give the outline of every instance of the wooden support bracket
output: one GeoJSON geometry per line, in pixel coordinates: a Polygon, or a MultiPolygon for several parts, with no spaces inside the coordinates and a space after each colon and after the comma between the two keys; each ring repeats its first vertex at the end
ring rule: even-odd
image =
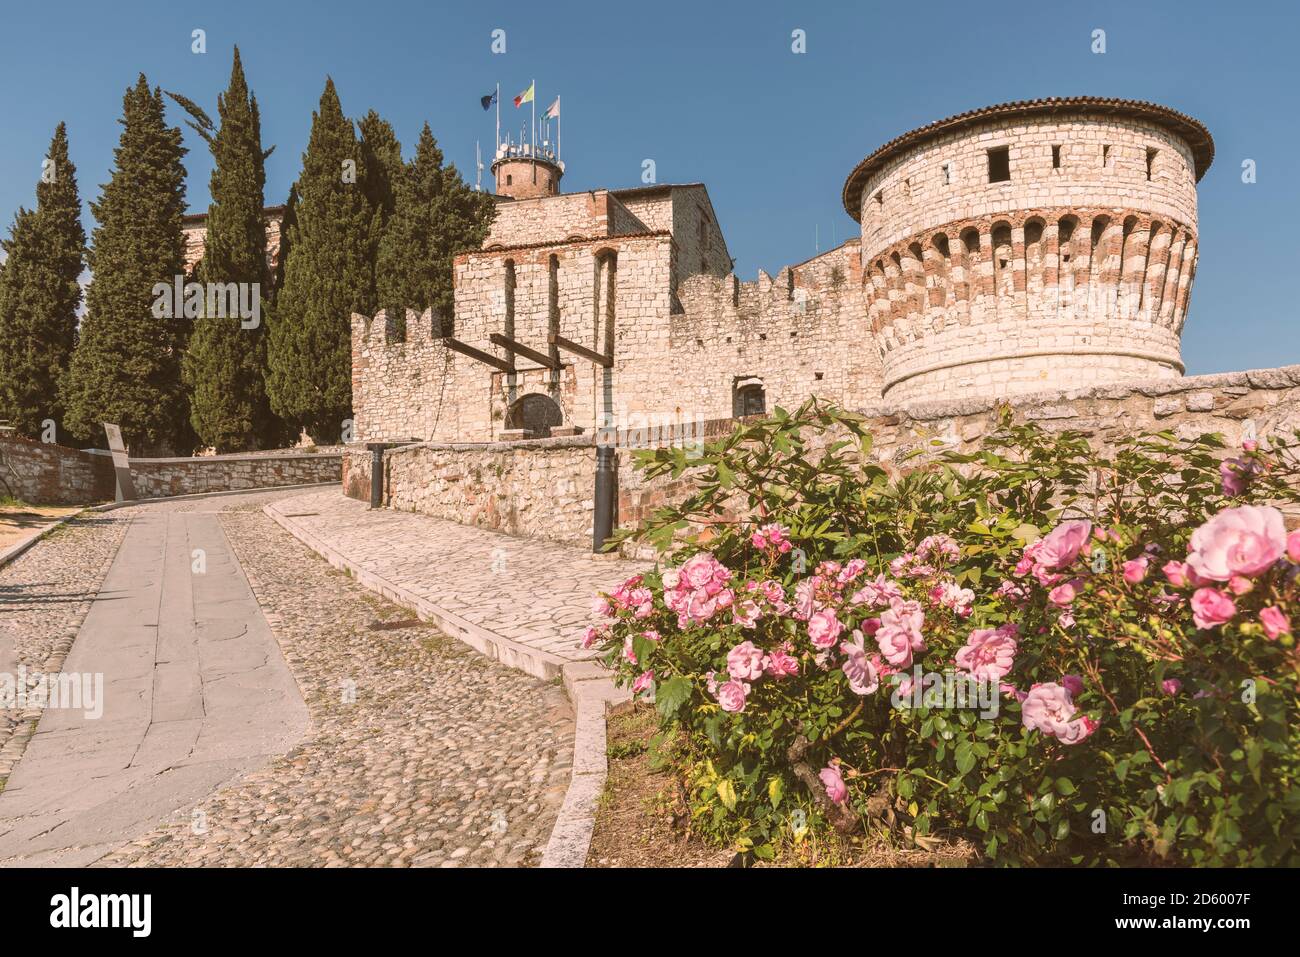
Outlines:
{"type": "Polygon", "coordinates": [[[491,354],[475,348],[452,337],[446,337],[442,339],[446,346],[454,351],[506,373],[511,373],[515,371],[513,363],[499,358],[491,354]]]}
{"type": "Polygon", "coordinates": [[[549,369],[558,370],[562,367],[558,359],[532,349],[502,334],[492,333],[489,338],[492,343],[501,347],[513,355],[519,355],[549,369]]]}
{"type": "Polygon", "coordinates": [[[613,356],[597,352],[565,338],[552,332],[549,336],[549,342],[561,349],[579,356],[605,368],[610,368],[613,364],[613,356]]]}

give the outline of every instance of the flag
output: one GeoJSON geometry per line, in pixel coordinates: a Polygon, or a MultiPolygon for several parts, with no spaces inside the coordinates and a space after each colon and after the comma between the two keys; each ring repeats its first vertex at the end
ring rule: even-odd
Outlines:
{"type": "Polygon", "coordinates": [[[497,94],[494,90],[495,93],[481,97],[481,104],[484,111],[487,111],[496,102],[497,94]]]}
{"type": "Polygon", "coordinates": [[[544,114],[544,118],[549,119],[558,118],[560,114],[560,98],[557,96],[556,100],[549,106],[544,114]]]}
{"type": "Polygon", "coordinates": [[[516,108],[520,107],[523,103],[532,102],[534,98],[534,83],[530,83],[530,86],[523,92],[515,97],[513,102],[516,108]]]}

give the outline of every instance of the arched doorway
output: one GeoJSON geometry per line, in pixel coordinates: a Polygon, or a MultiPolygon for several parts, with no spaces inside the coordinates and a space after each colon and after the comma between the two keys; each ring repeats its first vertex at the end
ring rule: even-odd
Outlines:
{"type": "Polygon", "coordinates": [[[505,428],[509,430],[524,429],[538,436],[549,436],[551,428],[562,425],[563,421],[562,411],[557,403],[549,397],[541,394],[526,394],[511,405],[506,415],[505,428]]]}

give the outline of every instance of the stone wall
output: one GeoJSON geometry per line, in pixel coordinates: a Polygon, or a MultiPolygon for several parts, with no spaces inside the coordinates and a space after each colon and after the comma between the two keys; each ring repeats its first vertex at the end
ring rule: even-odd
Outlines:
{"type": "Polygon", "coordinates": [[[111,500],[114,495],[114,481],[111,460],[106,453],[96,453],[28,439],[4,429],[0,436],[0,492],[8,485],[14,496],[26,502],[47,505],[77,505],[111,500]]]}
{"type": "MultiPolygon", "coordinates": [[[[1185,438],[1218,431],[1233,448],[1245,437],[1289,433],[1300,428],[1300,366],[1174,379],[1152,380],[996,400],[992,398],[918,404],[905,408],[878,406],[863,409],[874,437],[872,457],[888,467],[916,449],[972,451],[995,425],[1001,408],[1009,406],[1018,421],[1035,422],[1050,430],[1081,430],[1100,449],[1141,431],[1170,430],[1185,438]]],[[[419,444],[385,452],[385,501],[388,505],[520,535],[590,547],[595,469],[594,436],[469,444],[419,444]]],[[[677,433],[657,436],[625,431],[619,434],[619,524],[624,528],[642,524],[657,508],[680,501],[694,489],[689,478],[647,480],[631,467],[632,446],[679,441],[677,433]]],[[[361,446],[348,446],[344,470],[346,494],[369,501],[370,454],[361,446]]],[[[734,419],[708,421],[694,437],[708,441],[732,430],[734,419]]]]}
{"type": "Polygon", "coordinates": [[[908,134],[916,141],[890,151],[854,184],[868,315],[873,341],[884,368],[883,398],[892,405],[947,397],[996,396],[1054,388],[1073,380],[1088,383],[1181,376],[1180,341],[1197,260],[1197,159],[1161,109],[1138,104],[1108,110],[1079,104],[1046,113],[1012,105],[990,108],[988,117],[952,123],[948,132],[908,134]],[[1006,170],[994,176],[992,155],[1005,150],[1006,170]]]}
{"type": "MultiPolygon", "coordinates": [[[[147,498],[242,489],[331,482],[340,480],[342,455],[338,452],[303,453],[291,451],[177,458],[131,458],[131,471],[138,497],[147,498]]],[[[116,493],[111,456],[103,450],[81,450],[30,440],[8,432],[0,432],[0,474],[18,498],[34,504],[75,505],[111,501],[116,493]]]]}
{"type": "Polygon", "coordinates": [[[157,498],[199,493],[334,482],[340,480],[342,455],[338,452],[284,452],[272,454],[259,453],[201,456],[186,458],[131,459],[132,478],[139,498],[157,498]]]}

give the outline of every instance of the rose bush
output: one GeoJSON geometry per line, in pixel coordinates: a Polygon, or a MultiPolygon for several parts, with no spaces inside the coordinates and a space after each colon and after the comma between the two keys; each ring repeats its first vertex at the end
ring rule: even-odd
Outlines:
{"type": "Polygon", "coordinates": [[[974,840],[987,860],[1004,863],[1175,861],[1194,864],[1295,864],[1300,828],[1297,740],[1297,652],[1291,629],[1296,618],[1300,533],[1287,534],[1279,506],[1295,503],[1300,470],[1291,439],[1248,445],[1225,465],[1217,435],[1184,440],[1166,432],[1127,438],[1103,456],[1080,434],[1003,423],[978,452],[904,461],[891,473],[869,460],[870,440],[859,417],[811,400],[797,411],[746,424],[694,456],[677,447],[638,453],[647,477],[693,475],[698,491],[633,535],[659,548],[660,564],[596,600],[602,623],[583,637],[635,692],[653,693],[663,726],[681,744],[672,753],[697,832],[763,858],[814,828],[882,828],[923,845],[939,834],[974,840]]]}

